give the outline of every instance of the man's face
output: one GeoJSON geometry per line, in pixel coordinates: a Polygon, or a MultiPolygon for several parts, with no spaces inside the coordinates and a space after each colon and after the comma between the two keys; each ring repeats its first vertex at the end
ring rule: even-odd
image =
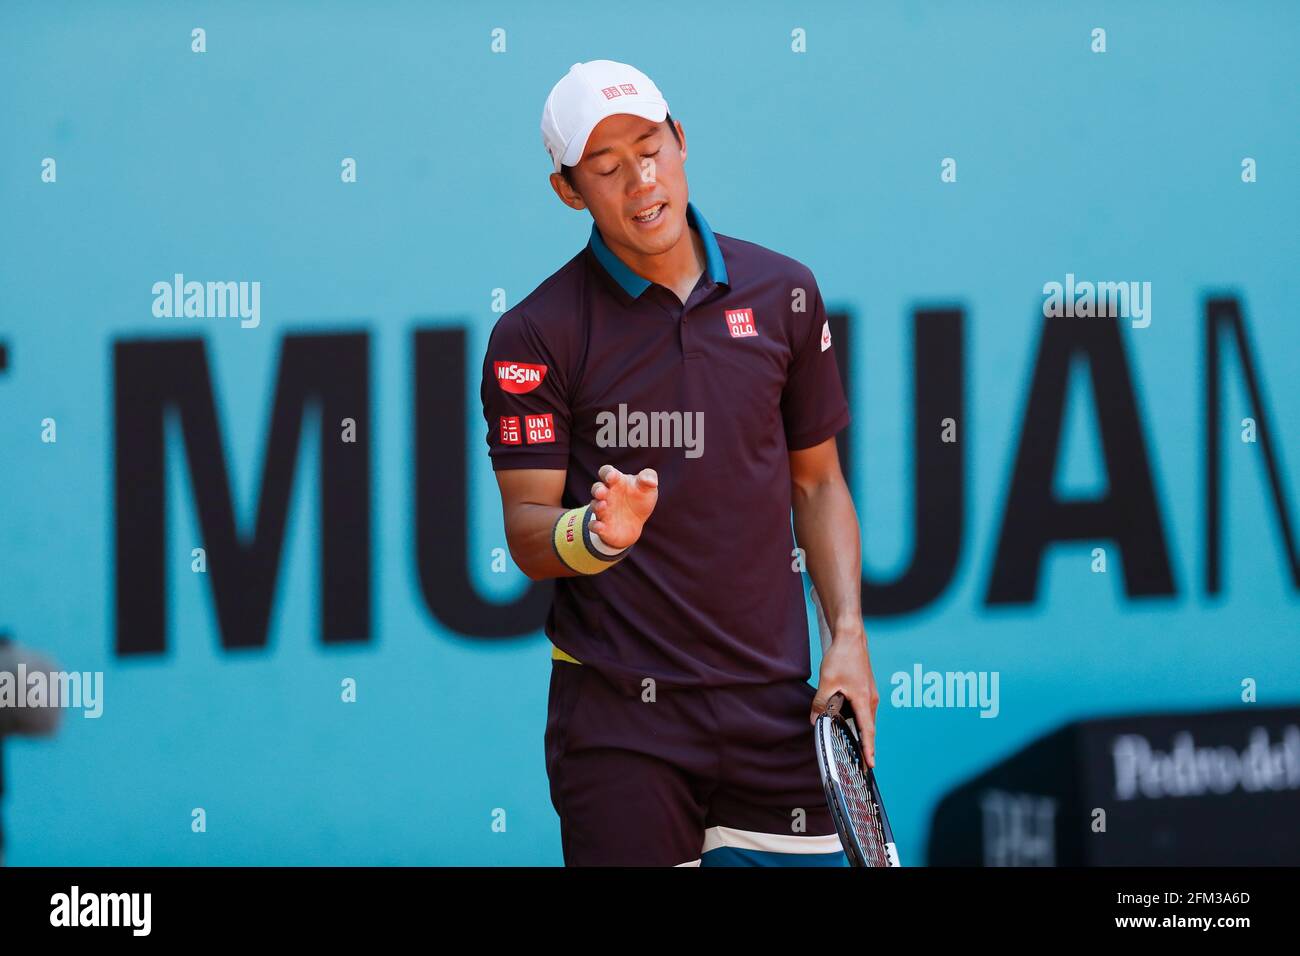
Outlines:
{"type": "Polygon", "coordinates": [[[605,242],[615,251],[621,246],[649,256],[674,248],[687,227],[685,216],[688,196],[684,167],[686,153],[684,133],[680,148],[666,120],[658,123],[628,114],[617,114],[605,118],[593,130],[580,160],[573,170],[574,189],[558,174],[552,174],[552,184],[563,200],[574,209],[588,208],[605,242]],[[637,213],[648,212],[654,218],[637,220],[637,213]]]}

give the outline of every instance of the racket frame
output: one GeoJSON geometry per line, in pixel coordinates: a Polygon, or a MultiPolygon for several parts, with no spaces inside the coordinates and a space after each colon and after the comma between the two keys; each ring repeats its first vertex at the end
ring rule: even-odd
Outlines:
{"type": "MultiPolygon", "coordinates": [[[[855,767],[865,778],[867,793],[879,825],[887,866],[901,867],[896,845],[873,769],[864,763],[860,738],[854,726],[841,712],[847,699],[841,691],[831,696],[825,710],[815,721],[816,754],[826,798],[844,849],[852,867],[870,867],[865,849],[852,825],[833,753],[835,733],[842,732],[847,736],[855,767]]],[[[809,590],[817,615],[823,653],[829,647],[831,636],[830,629],[815,588],[809,590]]]]}

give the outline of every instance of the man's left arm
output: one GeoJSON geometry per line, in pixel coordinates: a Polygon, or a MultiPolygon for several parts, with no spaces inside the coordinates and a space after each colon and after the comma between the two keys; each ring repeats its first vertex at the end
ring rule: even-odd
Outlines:
{"type": "Polygon", "coordinates": [[[836,442],[833,436],[815,446],[789,452],[795,534],[831,630],[831,645],[824,653],[810,721],[823,711],[832,695],[841,690],[853,708],[867,764],[874,767],[875,717],[879,696],[872,672],[860,603],[861,558],[859,526],[853,502],[839,464],[836,442]]]}

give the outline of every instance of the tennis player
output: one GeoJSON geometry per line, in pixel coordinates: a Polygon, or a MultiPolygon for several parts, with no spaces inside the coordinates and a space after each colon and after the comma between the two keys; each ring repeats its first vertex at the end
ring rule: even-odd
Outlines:
{"type": "MultiPolygon", "coordinates": [[[[553,646],[545,745],[546,764],[567,865],[847,865],[821,787],[810,726],[835,691],[843,691],[854,709],[872,765],[877,699],[860,608],[860,538],[855,508],[840,470],[834,436],[850,422],[821,293],[807,266],[756,244],[714,232],[687,194],[685,133],[653,81],[630,65],[599,59],[574,65],[549,93],[542,116],[543,140],[552,162],[551,187],[566,207],[590,212],[593,222],[588,245],[496,322],[484,362],[481,395],[511,557],[532,580],[557,579],[545,630],[553,646]],[[804,561],[825,608],[833,637],[815,690],[811,685],[808,623],[801,573],[804,561]]],[[[773,173],[763,205],[782,205],[784,180],[773,173]]],[[[754,162],[749,146],[734,161],[754,162]]]]}

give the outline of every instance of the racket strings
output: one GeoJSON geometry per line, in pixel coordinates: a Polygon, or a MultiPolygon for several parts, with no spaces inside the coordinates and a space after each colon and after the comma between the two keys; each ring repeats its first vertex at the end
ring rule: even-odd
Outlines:
{"type": "Polygon", "coordinates": [[[862,769],[856,743],[843,729],[837,727],[833,735],[834,760],[844,772],[840,776],[843,791],[846,798],[848,816],[868,859],[866,861],[869,866],[888,866],[883,827],[876,803],[872,796],[868,782],[862,769]]]}

